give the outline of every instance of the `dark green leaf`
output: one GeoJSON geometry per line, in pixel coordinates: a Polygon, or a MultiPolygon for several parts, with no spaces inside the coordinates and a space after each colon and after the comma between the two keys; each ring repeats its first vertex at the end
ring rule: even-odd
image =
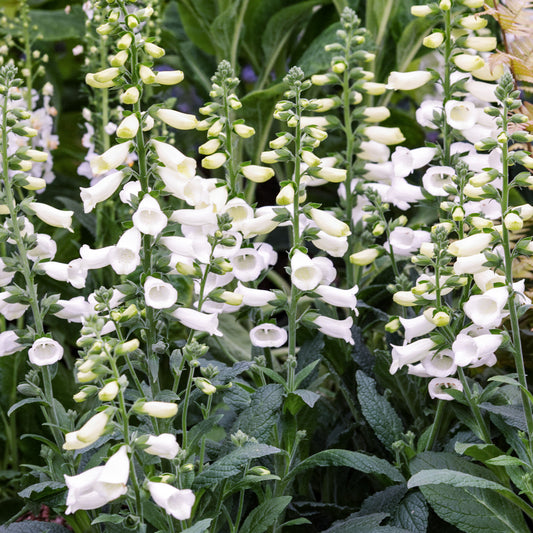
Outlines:
{"type": "Polygon", "coordinates": [[[10,524],[9,526],[0,526],[0,533],[71,533],[71,530],[59,524],[49,522],[31,521],[25,521],[10,524]]]}
{"type": "Polygon", "coordinates": [[[308,77],[319,72],[326,71],[329,67],[332,54],[325,51],[324,46],[337,41],[336,36],[336,31],[341,28],[340,23],[336,23],[331,25],[312,41],[300,58],[297,63],[307,76],[308,77]]]}
{"type": "Polygon", "coordinates": [[[252,510],[239,530],[240,533],[264,533],[269,527],[273,525],[282,514],[292,498],[291,496],[282,496],[268,499],[252,510]]]}
{"type": "Polygon", "coordinates": [[[386,513],[391,514],[397,507],[407,491],[406,485],[402,484],[388,487],[384,490],[371,495],[366,498],[361,506],[359,513],[361,515],[366,515],[378,513],[386,513]]]}
{"type": "Polygon", "coordinates": [[[99,516],[92,521],[90,525],[94,525],[100,523],[108,523],[117,524],[121,523],[126,519],[124,518],[126,517],[115,514],[99,514],[99,516]]]}
{"type": "Polygon", "coordinates": [[[522,406],[514,405],[495,405],[485,402],[480,404],[481,408],[489,412],[502,416],[508,424],[523,431],[527,431],[527,427],[524,412],[522,406]]]}
{"type": "Polygon", "coordinates": [[[192,526],[184,530],[183,529],[181,533],[203,533],[207,531],[212,521],[211,517],[210,519],[205,519],[198,522],[192,526]]]}
{"type": "Polygon", "coordinates": [[[49,405],[43,399],[39,398],[26,398],[17,402],[11,406],[7,413],[8,417],[9,416],[14,412],[21,407],[25,405],[37,403],[40,403],[44,405],[49,405]]]}
{"type": "Polygon", "coordinates": [[[39,500],[51,494],[55,494],[66,490],[66,487],[64,483],[55,481],[47,481],[34,484],[24,489],[17,494],[21,497],[31,499],[35,501],[39,500]]]}
{"type": "Polygon", "coordinates": [[[415,492],[407,495],[400,503],[392,515],[391,524],[405,529],[414,533],[423,533],[427,531],[428,524],[429,512],[424,496],[419,492],[415,492]]]}

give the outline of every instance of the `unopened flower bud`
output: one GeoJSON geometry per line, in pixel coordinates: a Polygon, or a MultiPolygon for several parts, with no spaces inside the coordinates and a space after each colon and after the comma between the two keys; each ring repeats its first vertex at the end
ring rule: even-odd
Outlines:
{"type": "Polygon", "coordinates": [[[389,333],[395,333],[399,329],[401,325],[400,321],[398,317],[395,317],[384,326],[385,330],[389,333]]]}
{"type": "Polygon", "coordinates": [[[414,306],[416,301],[416,296],[410,291],[397,291],[393,296],[393,301],[399,305],[406,307],[407,306],[414,306]]]}
{"type": "Polygon", "coordinates": [[[227,157],[225,153],[218,152],[203,158],[201,162],[202,167],[208,169],[215,169],[219,168],[225,164],[227,157]]]}
{"type": "Polygon", "coordinates": [[[128,49],[131,45],[133,38],[131,33],[125,33],[117,42],[117,48],[120,50],[124,50],[128,49]]]}
{"type": "Polygon", "coordinates": [[[444,40],[444,36],[442,32],[435,32],[423,38],[423,45],[428,48],[432,49],[436,49],[437,48],[442,44],[444,40]]]}
{"type": "Polygon", "coordinates": [[[426,5],[414,5],[416,6],[411,6],[411,14],[416,17],[425,17],[432,13],[432,10],[430,6],[426,5]]]}
{"type": "Polygon", "coordinates": [[[256,130],[252,127],[244,124],[234,124],[233,128],[235,132],[238,135],[242,138],[248,138],[254,135],[256,130]]]}
{"type": "Polygon", "coordinates": [[[369,248],[355,253],[350,255],[350,263],[360,266],[364,266],[368,265],[373,262],[379,256],[380,252],[377,248],[369,248]]]}
{"type": "Polygon", "coordinates": [[[166,51],[162,48],[158,46],[153,43],[145,43],[144,48],[145,52],[149,55],[154,58],[160,58],[164,56],[166,51]]]}
{"type": "Polygon", "coordinates": [[[423,255],[428,258],[433,258],[435,255],[435,247],[434,243],[429,242],[425,242],[420,245],[420,249],[419,251],[421,255],[423,255]]]}
{"type": "Polygon", "coordinates": [[[506,215],[504,219],[504,224],[506,228],[510,231],[520,231],[523,227],[523,220],[518,214],[511,212],[506,215]]]}
{"type": "Polygon", "coordinates": [[[132,339],[132,340],[120,343],[115,348],[115,355],[123,355],[131,353],[138,349],[140,344],[138,339],[132,339]]]}
{"type": "Polygon", "coordinates": [[[122,67],[126,62],[129,56],[129,55],[127,50],[122,50],[110,58],[109,62],[112,67],[122,67]]]}
{"type": "Polygon", "coordinates": [[[198,389],[203,393],[209,396],[213,394],[217,391],[216,387],[210,383],[208,379],[202,378],[196,378],[195,380],[195,384],[198,389]]]}
{"type": "Polygon", "coordinates": [[[139,75],[142,81],[146,84],[151,84],[155,83],[156,79],[156,74],[148,67],[144,65],[140,65],[139,70],[139,75]]]}
{"type": "Polygon", "coordinates": [[[137,87],[131,86],[133,87],[130,87],[120,95],[120,101],[122,104],[126,104],[130,105],[135,104],[138,100],[140,95],[139,91],[137,87]]]}
{"type": "Polygon", "coordinates": [[[98,398],[102,401],[110,401],[114,400],[117,395],[119,391],[119,383],[115,380],[110,382],[109,382],[100,390],[98,394],[98,398]]]}

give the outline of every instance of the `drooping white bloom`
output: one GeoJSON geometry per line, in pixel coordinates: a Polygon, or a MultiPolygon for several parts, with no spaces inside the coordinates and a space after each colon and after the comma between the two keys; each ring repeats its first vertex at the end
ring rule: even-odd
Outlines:
{"type": "Polygon", "coordinates": [[[54,261],[45,262],[40,264],[40,268],[50,277],[58,281],[62,281],[70,283],[74,288],[81,288],[85,287],[86,279],[88,271],[87,270],[82,259],[76,259],[71,261],[67,264],[54,261]]]}
{"type": "Polygon", "coordinates": [[[427,319],[425,315],[423,314],[417,317],[408,319],[408,318],[399,317],[400,322],[404,328],[405,342],[410,343],[412,339],[426,334],[430,332],[437,327],[434,323],[427,319]]]}
{"type": "Polygon", "coordinates": [[[83,261],[83,265],[87,270],[104,268],[105,266],[109,266],[110,262],[110,257],[109,257],[111,250],[115,247],[109,246],[102,248],[96,249],[92,249],[87,245],[83,245],[80,249],[80,256],[83,261]]]}
{"type": "Polygon", "coordinates": [[[8,297],[13,296],[8,291],[0,293],[0,314],[4,316],[6,320],[14,320],[19,318],[23,316],[25,312],[29,307],[29,305],[22,304],[18,303],[9,303],[5,301],[8,297]]]}
{"type": "Polygon", "coordinates": [[[430,338],[424,338],[417,341],[407,343],[402,346],[391,345],[392,349],[391,355],[392,357],[392,362],[389,373],[394,374],[398,369],[407,364],[412,364],[417,363],[429,356],[431,356],[435,344],[430,338]]]}
{"type": "Polygon", "coordinates": [[[237,287],[234,292],[243,296],[242,304],[253,307],[261,307],[266,305],[277,297],[275,295],[272,291],[251,288],[244,286],[239,280],[237,287]]]}
{"type": "Polygon", "coordinates": [[[498,101],[498,100],[495,94],[496,84],[473,80],[474,79],[468,79],[465,84],[465,89],[471,94],[478,99],[485,102],[494,102],[498,101]]]}
{"type": "Polygon", "coordinates": [[[172,402],[156,401],[146,401],[138,408],[138,412],[156,418],[170,418],[176,415],[178,410],[178,405],[172,402]]]}
{"type": "Polygon", "coordinates": [[[464,304],[463,309],[466,315],[471,319],[474,324],[487,328],[491,328],[498,327],[506,314],[504,311],[509,295],[507,287],[497,287],[487,291],[480,295],[474,295],[470,297],[468,301],[464,304]]]}
{"type": "Polygon", "coordinates": [[[436,148],[423,147],[410,150],[405,147],[397,147],[391,157],[395,177],[404,178],[410,175],[414,170],[425,166],[433,159],[436,154],[436,148]]]}
{"type": "Polygon", "coordinates": [[[192,158],[187,157],[176,148],[169,144],[154,140],[151,140],[152,143],[156,150],[158,157],[165,166],[184,175],[187,178],[191,178],[195,175],[196,167],[196,161],[192,158]]]}
{"type": "Polygon", "coordinates": [[[483,271],[488,270],[489,267],[484,265],[487,263],[487,259],[484,253],[479,253],[473,255],[462,257],[458,257],[453,267],[454,273],[458,275],[465,274],[475,274],[483,271]]]}
{"type": "Polygon", "coordinates": [[[395,127],[373,126],[369,126],[364,128],[363,133],[369,140],[379,142],[388,145],[400,144],[406,140],[399,128],[395,127]]]}
{"type": "Polygon", "coordinates": [[[129,475],[129,460],[126,446],[122,446],[114,455],[109,458],[105,466],[94,467],[76,476],[65,475],[65,482],[69,490],[67,497],[67,507],[66,514],[72,514],[79,510],[87,510],[96,509],[118,498],[127,492],[127,483],[129,475]]]}
{"type": "Polygon", "coordinates": [[[24,349],[24,346],[17,342],[19,338],[15,331],[11,330],[6,330],[0,334],[0,357],[6,356],[15,353],[24,349]]]}
{"type": "Polygon", "coordinates": [[[427,170],[422,179],[423,185],[428,193],[434,196],[447,196],[450,194],[443,188],[446,186],[453,186],[454,184],[455,171],[452,167],[442,166],[434,166],[427,170]]]}
{"type": "Polygon", "coordinates": [[[486,329],[486,333],[474,336],[468,334],[468,327],[457,335],[456,339],[452,345],[452,350],[454,355],[454,359],[457,365],[462,367],[467,366],[478,366],[493,356],[495,352],[501,344],[503,340],[502,335],[496,334],[492,334],[486,329]]]}
{"type": "Polygon", "coordinates": [[[270,323],[264,323],[255,327],[250,330],[250,338],[252,345],[259,347],[281,347],[287,342],[287,331],[284,329],[270,323]]]}
{"type": "Polygon", "coordinates": [[[111,266],[116,273],[120,275],[122,274],[127,275],[134,271],[140,263],[141,233],[134,227],[125,231],[113,249],[110,250],[109,257],[111,266]]]}
{"type": "Polygon", "coordinates": [[[119,199],[120,197],[121,202],[131,206],[132,204],[132,197],[138,197],[138,196],[142,189],[141,182],[134,180],[125,184],[119,194],[119,199]]]}
{"type": "Polygon", "coordinates": [[[116,191],[122,182],[124,175],[122,171],[116,171],[103,178],[93,186],[88,188],[81,188],[81,194],[80,192],[81,199],[84,205],[84,212],[89,213],[95,206],[111,197],[116,191]]]}
{"type": "Polygon", "coordinates": [[[100,438],[104,433],[109,420],[109,416],[106,411],[102,411],[92,416],[78,431],[66,433],[65,437],[65,441],[63,445],[63,449],[68,450],[73,450],[82,449],[88,446],[100,438]]]}
{"type": "Polygon", "coordinates": [[[82,295],[68,300],[58,300],[57,304],[63,308],[54,314],[59,318],[65,319],[69,322],[81,323],[84,318],[94,313],[93,307],[82,295]]]}
{"type": "Polygon", "coordinates": [[[356,295],[359,289],[357,285],[355,285],[350,289],[342,289],[328,285],[320,285],[313,291],[318,294],[325,303],[339,307],[346,307],[356,311],[356,315],[359,315],[356,309],[357,303],[356,295]]]}
{"type": "Polygon", "coordinates": [[[383,246],[388,249],[392,248],[394,254],[400,257],[407,257],[418,251],[422,243],[431,241],[431,236],[429,232],[422,230],[413,230],[412,228],[401,226],[397,226],[390,234],[390,238],[383,246]]]}
{"type": "Polygon", "coordinates": [[[154,501],[170,515],[179,520],[185,520],[190,518],[195,499],[194,493],[189,489],[178,489],[168,484],[164,483],[148,482],[147,486],[154,501]]]}
{"type": "Polygon", "coordinates": [[[435,115],[440,116],[443,111],[442,101],[438,100],[425,99],[416,111],[416,120],[422,127],[426,127],[430,129],[436,129],[437,127],[435,124],[435,115]]]}
{"type": "Polygon", "coordinates": [[[46,259],[53,259],[57,251],[57,245],[55,241],[49,235],[45,234],[38,233],[35,234],[36,240],[34,247],[32,249],[28,250],[27,255],[30,260],[35,261],[46,259]]]}
{"type": "Polygon", "coordinates": [[[172,315],[185,326],[194,330],[207,332],[211,335],[222,336],[222,334],[218,329],[218,318],[216,314],[205,313],[189,308],[179,308],[172,312],[172,315]]]}
{"type": "Polygon", "coordinates": [[[29,202],[27,205],[36,215],[42,221],[51,226],[67,229],[72,232],[72,217],[74,213],[73,211],[66,211],[60,210],[46,204],[35,202],[29,202]]]}
{"type": "Polygon", "coordinates": [[[357,155],[361,159],[372,161],[378,163],[383,163],[387,162],[390,156],[390,150],[386,144],[372,140],[367,141],[362,141],[359,148],[360,150],[357,155]]]}
{"type": "Polygon", "coordinates": [[[153,277],[152,276],[148,276],[144,284],[145,299],[146,305],[156,309],[165,309],[171,307],[176,303],[178,295],[177,290],[169,283],[153,277]]]}
{"type": "Polygon", "coordinates": [[[480,253],[487,248],[492,240],[492,236],[491,233],[476,233],[478,234],[471,235],[465,238],[452,242],[448,247],[448,252],[457,257],[464,257],[473,256],[480,253]]]}
{"type": "Polygon", "coordinates": [[[387,83],[387,88],[394,90],[411,90],[416,89],[427,83],[432,77],[432,72],[424,71],[398,72],[394,71],[390,73],[387,83]]]}
{"type": "Polygon", "coordinates": [[[266,265],[257,251],[252,248],[243,248],[238,251],[230,258],[230,262],[233,268],[233,273],[238,280],[243,281],[255,281],[261,274],[266,265]]]}
{"type": "Polygon", "coordinates": [[[210,205],[200,209],[181,209],[173,211],[170,219],[175,222],[182,224],[193,226],[213,226],[217,224],[217,218],[214,206],[210,205]]]}
{"type": "Polygon", "coordinates": [[[457,369],[457,365],[454,359],[454,353],[450,350],[442,350],[436,354],[431,355],[422,360],[422,364],[429,377],[430,376],[440,378],[446,377],[454,374],[457,369]]]}
{"type": "Polygon", "coordinates": [[[315,208],[311,208],[310,213],[312,219],[320,229],[329,235],[336,237],[344,237],[350,235],[351,233],[349,226],[330,213],[315,208]]]}
{"type": "Polygon", "coordinates": [[[305,291],[314,289],[321,283],[323,276],[322,270],[316,260],[312,259],[307,255],[296,249],[291,259],[291,280],[294,285],[301,290],[305,291]]]}
{"type": "Polygon", "coordinates": [[[460,131],[472,128],[477,123],[477,111],[474,103],[469,101],[449,100],[445,105],[445,109],[446,121],[451,127],[460,131]]]}
{"type": "Polygon", "coordinates": [[[342,339],[346,342],[353,345],[354,341],[352,337],[351,328],[353,324],[353,318],[350,316],[343,320],[335,319],[323,316],[318,316],[313,321],[318,328],[320,332],[331,337],[342,339]]]}
{"type": "Polygon", "coordinates": [[[93,175],[98,176],[114,169],[124,163],[130,151],[132,145],[132,141],[128,141],[126,142],[115,145],[99,156],[93,157],[90,161],[90,165],[93,175]]]}
{"type": "Polygon", "coordinates": [[[446,393],[446,389],[453,389],[461,391],[464,390],[460,380],[454,378],[446,377],[444,378],[435,378],[430,381],[428,385],[428,391],[431,398],[435,399],[446,400],[450,401],[454,399],[450,394],[446,393]]]}
{"type": "Polygon", "coordinates": [[[323,231],[319,231],[317,234],[317,239],[313,240],[313,245],[317,247],[317,248],[326,252],[333,257],[343,257],[348,249],[348,237],[336,237],[329,234],[323,231]]]}
{"type": "Polygon", "coordinates": [[[168,219],[161,209],[157,200],[149,194],[145,194],[142,199],[136,211],[132,216],[133,226],[142,233],[154,236],[158,235],[167,225],[168,219]]]}
{"type": "Polygon", "coordinates": [[[149,454],[158,456],[170,460],[175,458],[179,451],[180,447],[176,440],[175,435],[168,433],[164,433],[157,436],[151,435],[148,438],[145,443],[148,446],[142,450],[149,454]]]}

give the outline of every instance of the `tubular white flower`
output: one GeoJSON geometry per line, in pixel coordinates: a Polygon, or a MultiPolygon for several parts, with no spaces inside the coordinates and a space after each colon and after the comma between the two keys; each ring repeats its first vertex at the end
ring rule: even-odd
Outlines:
{"type": "Polygon", "coordinates": [[[182,71],[178,70],[174,70],[172,71],[159,71],[155,73],[155,82],[162,85],[175,85],[179,83],[184,79],[184,75],[182,71]]]}
{"type": "Polygon", "coordinates": [[[252,307],[263,307],[276,298],[276,296],[272,291],[250,288],[245,286],[239,281],[236,288],[234,292],[243,296],[242,304],[252,307]]]}
{"type": "Polygon", "coordinates": [[[434,196],[447,196],[450,194],[444,190],[444,186],[453,186],[454,184],[453,178],[455,177],[455,171],[452,167],[442,166],[435,166],[429,168],[424,175],[422,179],[423,185],[428,193],[434,196]]]}
{"type": "Polygon", "coordinates": [[[371,161],[378,163],[384,163],[388,161],[390,156],[390,150],[386,144],[376,141],[370,140],[368,141],[362,141],[360,145],[360,150],[357,154],[359,158],[366,160],[371,161]]]}
{"type": "Polygon", "coordinates": [[[400,322],[404,328],[405,343],[410,343],[412,339],[429,333],[437,327],[434,323],[428,320],[424,314],[417,317],[409,319],[407,318],[399,317],[400,322]]]}
{"type": "Polygon", "coordinates": [[[436,148],[423,147],[410,150],[404,147],[397,147],[391,157],[395,177],[400,178],[404,178],[410,175],[414,170],[425,166],[433,159],[436,154],[436,148]]]}
{"type": "Polygon", "coordinates": [[[497,45],[497,41],[496,37],[492,36],[479,36],[471,35],[466,38],[465,45],[466,48],[471,48],[477,51],[483,52],[487,52],[491,51],[495,49],[497,45]]]}
{"type": "Polygon", "coordinates": [[[243,248],[237,252],[230,258],[230,262],[233,268],[233,273],[238,280],[243,281],[255,281],[260,275],[265,266],[264,262],[257,251],[252,248],[243,248]]]}
{"type": "Polygon", "coordinates": [[[331,167],[320,167],[316,172],[316,176],[329,182],[334,183],[339,183],[345,181],[347,176],[347,173],[346,169],[342,169],[331,167]]]}
{"type": "Polygon", "coordinates": [[[103,268],[110,265],[110,252],[115,247],[109,246],[98,249],[92,249],[87,245],[83,245],[80,249],[80,256],[83,261],[83,265],[85,269],[98,269],[103,268]]]}
{"type": "Polygon", "coordinates": [[[22,304],[18,303],[7,303],[5,300],[11,296],[13,296],[8,291],[0,293],[0,314],[4,316],[6,320],[14,320],[19,318],[23,316],[25,312],[29,307],[29,305],[22,304]]]}
{"type": "Polygon", "coordinates": [[[353,345],[354,341],[352,337],[351,328],[353,324],[353,320],[351,316],[343,320],[335,319],[323,316],[318,316],[313,321],[318,328],[320,332],[331,337],[342,339],[346,342],[353,345]]]}
{"type": "Polygon", "coordinates": [[[53,314],[59,318],[65,319],[69,322],[81,323],[84,318],[94,313],[93,307],[82,295],[68,300],[58,300],[57,303],[63,309],[53,314]]]}
{"type": "Polygon", "coordinates": [[[313,240],[313,245],[317,247],[317,248],[326,252],[333,257],[343,257],[346,253],[348,249],[348,241],[347,237],[335,237],[328,234],[323,231],[319,231],[317,234],[317,239],[313,240]]]}
{"type": "Polygon", "coordinates": [[[205,313],[187,308],[179,308],[172,312],[172,315],[185,326],[194,330],[207,332],[211,335],[222,336],[222,334],[218,329],[218,318],[216,314],[205,313]]]}
{"type": "Polygon", "coordinates": [[[152,143],[156,150],[158,157],[164,165],[172,170],[179,172],[188,178],[192,178],[195,174],[196,170],[196,161],[192,158],[187,157],[176,148],[169,144],[154,140],[151,140],[152,143]]]}
{"type": "Polygon", "coordinates": [[[111,266],[116,273],[120,275],[122,274],[126,275],[132,273],[140,263],[141,233],[134,227],[125,231],[115,246],[109,251],[109,258],[111,266]]]}
{"type": "Polygon", "coordinates": [[[250,338],[252,345],[259,347],[282,347],[287,341],[288,336],[286,330],[270,323],[264,323],[255,327],[250,330],[250,338]]]}
{"type": "Polygon", "coordinates": [[[392,359],[392,363],[389,371],[391,374],[395,374],[397,370],[404,366],[404,365],[417,363],[432,355],[435,344],[430,338],[424,338],[417,341],[407,343],[401,346],[391,345],[392,349],[391,353],[392,359]]]}
{"type": "Polygon", "coordinates": [[[65,434],[65,442],[63,445],[63,449],[68,450],[73,450],[82,449],[88,446],[100,438],[104,433],[109,420],[109,416],[106,411],[102,411],[91,417],[79,430],[65,434]]]}
{"type": "Polygon", "coordinates": [[[363,129],[363,134],[371,140],[382,143],[386,145],[392,145],[401,143],[405,141],[405,138],[399,128],[395,127],[369,126],[363,129]]]}
{"type": "Polygon", "coordinates": [[[162,418],[160,419],[170,418],[176,415],[178,410],[178,406],[176,403],[159,401],[146,401],[138,408],[138,412],[156,418],[162,418]]]}
{"type": "Polygon", "coordinates": [[[466,130],[471,128],[477,123],[477,110],[475,106],[472,102],[468,101],[449,100],[445,105],[445,111],[447,123],[453,128],[460,130],[466,130]]]}
{"type": "Polygon", "coordinates": [[[18,343],[19,336],[12,330],[8,330],[0,333],[0,358],[15,353],[24,349],[24,346],[18,343]]]}
{"type": "Polygon", "coordinates": [[[166,215],[162,211],[157,200],[149,194],[145,194],[142,199],[136,211],[132,216],[132,220],[135,228],[142,233],[154,236],[158,235],[166,226],[168,222],[166,215]]]}
{"type": "Polygon", "coordinates": [[[473,256],[481,252],[486,249],[492,240],[492,235],[489,233],[478,233],[453,242],[448,247],[448,252],[457,257],[464,257],[473,256]]]}
{"type": "Polygon", "coordinates": [[[390,233],[390,239],[383,245],[387,249],[392,249],[393,253],[401,257],[407,257],[418,251],[422,243],[431,241],[431,236],[429,232],[422,230],[414,230],[408,227],[398,226],[390,233]]]}
{"type": "Polygon", "coordinates": [[[301,290],[306,291],[315,289],[321,282],[323,277],[322,271],[318,263],[305,254],[298,250],[296,250],[291,259],[291,280],[294,285],[301,290]]]}
{"type": "Polygon", "coordinates": [[[457,365],[454,359],[454,353],[450,350],[443,350],[438,353],[430,356],[422,360],[422,364],[429,377],[430,376],[440,378],[446,377],[454,374],[457,369],[457,365]]]}
{"type": "Polygon", "coordinates": [[[127,492],[127,483],[129,475],[129,462],[126,446],[122,446],[114,455],[109,458],[105,466],[94,467],[76,476],[63,476],[68,489],[66,514],[72,514],[79,510],[87,510],[96,509],[118,498],[127,492]]]}
{"type": "Polygon", "coordinates": [[[46,204],[35,202],[31,202],[26,205],[35,213],[35,215],[42,221],[51,226],[67,229],[71,232],[73,232],[72,227],[72,217],[74,213],[73,211],[66,211],[60,210],[46,204]]]}
{"type": "Polygon", "coordinates": [[[148,482],[147,486],[154,501],[168,513],[178,520],[185,520],[190,518],[195,499],[194,493],[189,489],[178,489],[165,483],[148,482]]]}
{"type": "Polygon", "coordinates": [[[145,299],[146,305],[156,309],[165,309],[171,307],[176,303],[178,295],[177,290],[169,283],[153,277],[152,276],[148,276],[144,284],[145,299]]]}
{"type": "Polygon", "coordinates": [[[175,436],[169,433],[164,433],[157,436],[150,435],[145,443],[147,446],[143,451],[149,454],[158,456],[170,460],[175,458],[179,451],[180,447],[176,440],[175,436]]]}
{"type": "Polygon", "coordinates": [[[136,115],[133,113],[123,119],[117,128],[116,133],[117,137],[123,139],[131,139],[135,137],[140,126],[139,121],[136,115]]]}
{"type": "Polygon", "coordinates": [[[428,385],[428,391],[431,398],[450,401],[454,398],[449,394],[444,391],[447,389],[453,389],[461,391],[463,390],[463,386],[459,380],[454,378],[447,377],[445,378],[435,378],[430,381],[428,385]]]}
{"type": "Polygon", "coordinates": [[[333,215],[327,212],[315,208],[311,208],[310,212],[312,220],[314,221],[321,230],[330,235],[336,237],[344,237],[350,235],[351,233],[348,225],[338,219],[333,215]]]}
{"type": "Polygon", "coordinates": [[[394,90],[411,90],[419,88],[432,79],[432,75],[429,71],[424,71],[398,72],[394,71],[390,73],[387,83],[387,88],[394,90]]]}
{"type": "Polygon", "coordinates": [[[64,351],[62,346],[56,341],[47,337],[42,337],[36,340],[35,340],[32,346],[28,351],[29,360],[33,364],[39,366],[45,366],[50,365],[62,359],[64,351]]]}
{"type": "Polygon", "coordinates": [[[487,259],[484,253],[480,253],[472,255],[463,257],[458,257],[453,267],[454,273],[458,275],[467,274],[474,274],[482,272],[489,269],[483,264],[487,263],[487,259]]]}
{"type": "Polygon", "coordinates": [[[471,94],[475,97],[482,101],[489,102],[497,102],[498,100],[495,94],[495,89],[497,86],[496,84],[477,81],[470,79],[465,82],[465,89],[471,94]]]}
{"type": "Polygon", "coordinates": [[[377,257],[379,256],[380,252],[377,248],[370,248],[351,254],[350,257],[350,263],[360,266],[365,266],[370,264],[374,262],[377,257]]]}
{"type": "Polygon", "coordinates": [[[482,68],[485,64],[484,60],[480,56],[464,53],[463,54],[459,54],[453,57],[453,61],[457,67],[464,71],[469,72],[477,70],[482,68]]]}
{"type": "Polygon", "coordinates": [[[496,334],[495,335],[488,333],[475,336],[471,336],[465,333],[467,329],[460,331],[452,345],[452,349],[455,361],[457,365],[462,367],[466,366],[477,365],[480,361],[492,356],[502,343],[503,339],[502,335],[496,334]]]}
{"type": "Polygon", "coordinates": [[[463,309],[466,315],[471,319],[474,324],[487,328],[494,328],[500,325],[503,318],[507,313],[504,312],[504,308],[507,302],[509,295],[507,287],[497,287],[487,291],[480,295],[474,295],[470,297],[468,301],[464,304],[463,309]]]}
{"type": "Polygon", "coordinates": [[[208,226],[217,224],[217,217],[213,206],[212,205],[199,209],[182,209],[173,211],[170,219],[183,225],[194,226],[208,226]]]}
{"type": "Polygon", "coordinates": [[[93,175],[98,176],[107,172],[115,168],[124,163],[130,151],[132,145],[132,141],[128,141],[116,145],[110,148],[105,152],[99,156],[97,156],[90,160],[90,164],[93,175]]]}
{"type": "Polygon", "coordinates": [[[270,179],[274,176],[274,172],[272,168],[256,165],[247,165],[241,167],[241,171],[246,178],[256,183],[264,183],[270,179]]]}
{"type": "Polygon", "coordinates": [[[116,191],[120,185],[124,177],[123,172],[117,171],[103,178],[93,186],[88,188],[80,188],[81,193],[80,194],[84,207],[84,212],[89,213],[95,206],[111,197],[116,191]]]}
{"type": "Polygon", "coordinates": [[[168,125],[176,129],[181,130],[188,130],[195,129],[198,123],[197,119],[194,115],[190,114],[183,113],[175,110],[167,109],[159,109],[156,114],[157,117],[168,125]]]}
{"type": "Polygon", "coordinates": [[[34,246],[31,250],[28,250],[27,255],[30,260],[35,261],[46,259],[53,259],[57,251],[57,245],[53,239],[47,234],[39,234],[35,234],[36,238],[36,242],[34,246]]]}
{"type": "Polygon", "coordinates": [[[357,303],[357,299],[355,295],[357,294],[359,289],[357,285],[355,285],[350,289],[342,289],[326,285],[319,285],[314,291],[320,296],[323,301],[331,305],[339,307],[346,307],[356,311],[356,315],[359,315],[356,309],[357,303]]]}
{"type": "MultiPolygon", "coordinates": [[[[122,203],[132,206],[132,198],[138,196],[142,189],[141,185],[139,181],[130,181],[123,186],[119,194],[119,197],[122,203]]],[[[163,166],[159,168],[164,168],[163,166]]]]}

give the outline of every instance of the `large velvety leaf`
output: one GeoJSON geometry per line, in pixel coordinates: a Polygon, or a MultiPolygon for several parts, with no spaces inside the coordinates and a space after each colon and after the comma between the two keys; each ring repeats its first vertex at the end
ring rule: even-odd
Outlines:
{"type": "Polygon", "coordinates": [[[400,502],[407,492],[407,487],[403,484],[388,487],[382,491],[378,492],[367,497],[362,504],[358,514],[362,515],[366,515],[384,512],[390,514],[397,508],[400,502]]]}
{"type": "Polygon", "coordinates": [[[11,524],[8,526],[0,526],[0,533],[70,533],[70,530],[59,524],[49,522],[31,521],[24,521],[11,524]]]}
{"type": "Polygon", "coordinates": [[[211,517],[210,519],[205,519],[198,522],[192,526],[182,531],[182,533],[203,533],[207,531],[212,521],[211,517]]]}
{"type": "Polygon", "coordinates": [[[51,481],[46,481],[44,482],[36,483],[24,489],[17,494],[23,498],[29,498],[33,501],[39,500],[49,495],[67,490],[65,484],[61,482],[51,481]]]}
{"type": "Polygon", "coordinates": [[[252,510],[239,530],[239,533],[263,533],[276,522],[292,499],[292,496],[282,496],[268,499],[252,510]]]}
{"type": "Polygon", "coordinates": [[[383,475],[396,482],[405,482],[403,475],[387,461],[373,456],[347,450],[339,449],[332,449],[319,452],[301,462],[289,475],[294,476],[310,468],[319,467],[337,466],[348,467],[364,473],[383,475]]]}
{"type": "Polygon", "coordinates": [[[424,496],[419,492],[415,492],[407,495],[400,503],[392,515],[391,524],[405,529],[414,533],[423,533],[427,531],[429,515],[429,511],[424,496]]]}
{"type": "Polygon", "coordinates": [[[480,403],[481,408],[493,414],[501,415],[508,424],[523,431],[527,431],[527,427],[523,409],[521,405],[494,405],[487,402],[480,403]]]}
{"type": "Polygon", "coordinates": [[[85,16],[80,5],[72,5],[69,14],[65,13],[64,9],[52,10],[30,10],[30,25],[37,25],[39,29],[39,33],[44,41],[56,41],[76,38],[78,40],[85,30],[85,16]]]}
{"type": "Polygon", "coordinates": [[[427,485],[420,487],[423,494],[434,510],[442,519],[454,525],[461,530],[470,533],[485,533],[489,532],[508,533],[526,533],[528,530],[521,512],[518,508],[496,492],[487,488],[481,488],[479,484],[487,483],[486,487],[492,484],[500,486],[491,471],[452,454],[444,453],[424,452],[413,459],[411,463],[411,471],[414,475],[423,470],[433,473],[423,474],[422,481],[426,475],[437,474],[431,479],[436,480],[439,475],[444,476],[443,472],[447,470],[455,471],[454,475],[457,482],[457,486],[442,484],[437,486],[427,485]],[[461,481],[455,474],[469,475],[474,480],[463,477],[461,481]],[[476,478],[484,481],[475,481],[476,478]]]}
{"type": "Polygon", "coordinates": [[[376,388],[375,381],[363,372],[359,370],[356,375],[357,385],[357,395],[363,415],[374,431],[379,440],[391,450],[393,443],[401,438],[401,435],[404,430],[402,422],[388,401],[382,396],[377,393],[376,388]]]}
{"type": "Polygon", "coordinates": [[[380,523],[389,515],[385,513],[377,513],[370,515],[360,516],[357,512],[345,519],[336,522],[329,528],[322,533],[408,533],[408,530],[388,525],[381,526],[380,523]]]}
{"type": "Polygon", "coordinates": [[[281,452],[278,448],[264,444],[249,442],[234,450],[227,455],[216,461],[208,467],[195,479],[194,484],[195,489],[206,487],[214,488],[219,482],[242,472],[248,462],[253,459],[275,454],[281,452]]]}
{"type": "Polygon", "coordinates": [[[215,49],[211,40],[210,24],[216,12],[213,8],[212,0],[179,0],[177,3],[179,13],[182,24],[187,35],[194,44],[203,51],[211,55],[215,55],[215,49]]]}
{"type": "Polygon", "coordinates": [[[298,61],[297,64],[304,72],[307,77],[309,77],[314,74],[328,69],[330,65],[331,53],[326,52],[324,48],[325,45],[336,42],[336,31],[342,27],[339,22],[330,26],[314,39],[302,55],[298,61]]]}

